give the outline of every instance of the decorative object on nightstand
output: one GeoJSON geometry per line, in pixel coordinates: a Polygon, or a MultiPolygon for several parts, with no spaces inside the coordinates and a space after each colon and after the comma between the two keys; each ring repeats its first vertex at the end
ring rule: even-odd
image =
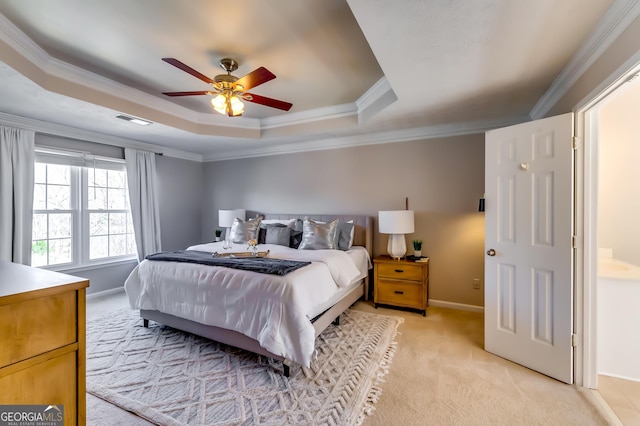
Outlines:
{"type": "Polygon", "coordinates": [[[387,250],[390,257],[394,259],[401,259],[406,253],[406,247],[405,234],[414,233],[414,214],[413,210],[401,210],[397,211],[379,211],[379,232],[385,234],[389,234],[388,245],[387,250]]]}
{"type": "Polygon", "coordinates": [[[420,262],[416,262],[405,260],[395,260],[385,255],[374,258],[374,306],[385,305],[415,309],[421,312],[425,317],[428,299],[429,258],[422,258],[420,262]]]}
{"type": "Polygon", "coordinates": [[[218,225],[221,227],[226,228],[225,237],[225,241],[229,240],[231,227],[235,218],[239,218],[243,221],[247,220],[246,219],[246,213],[245,209],[235,209],[231,210],[219,210],[219,216],[218,225]]]}
{"type": "Polygon", "coordinates": [[[215,241],[218,242],[221,240],[222,229],[216,229],[215,232],[215,241]]]}
{"type": "Polygon", "coordinates": [[[412,240],[412,243],[414,251],[414,257],[417,258],[421,258],[421,254],[422,244],[423,244],[422,240],[412,240]]]}

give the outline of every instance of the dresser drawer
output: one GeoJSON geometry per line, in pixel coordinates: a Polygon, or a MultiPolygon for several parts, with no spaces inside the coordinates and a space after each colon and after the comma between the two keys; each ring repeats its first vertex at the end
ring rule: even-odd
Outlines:
{"type": "Polygon", "coordinates": [[[77,338],[76,301],[76,291],[29,300],[9,305],[0,305],[0,341],[12,343],[0,345],[0,367],[6,366],[61,347],[76,342],[77,338]]]}
{"type": "Polygon", "coordinates": [[[0,404],[40,404],[64,406],[64,425],[78,425],[77,401],[78,397],[85,398],[84,394],[78,396],[77,383],[77,372],[76,367],[78,360],[76,351],[70,351],[54,358],[46,360],[31,367],[16,371],[12,374],[4,375],[0,374],[0,404]]]}
{"type": "Polygon", "coordinates": [[[396,281],[387,281],[382,279],[377,282],[377,303],[397,305],[397,306],[414,307],[420,309],[424,309],[423,295],[424,289],[422,285],[420,284],[405,283],[396,281]]]}
{"type": "Polygon", "coordinates": [[[377,275],[379,278],[400,279],[404,280],[421,282],[422,278],[423,268],[419,265],[415,265],[407,263],[379,263],[377,266],[377,275]]]}

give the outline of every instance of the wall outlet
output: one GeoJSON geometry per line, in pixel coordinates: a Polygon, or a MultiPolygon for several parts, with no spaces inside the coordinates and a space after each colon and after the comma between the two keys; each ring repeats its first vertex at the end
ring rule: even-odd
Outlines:
{"type": "Polygon", "coordinates": [[[480,289],[481,287],[481,282],[479,278],[474,278],[473,281],[473,289],[480,289]]]}

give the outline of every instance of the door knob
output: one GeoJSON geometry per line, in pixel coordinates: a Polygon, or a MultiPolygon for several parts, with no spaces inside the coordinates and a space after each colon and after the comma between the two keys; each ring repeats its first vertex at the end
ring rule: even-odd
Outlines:
{"type": "Polygon", "coordinates": [[[486,254],[490,256],[494,256],[496,255],[496,251],[494,249],[491,249],[487,250],[486,254]]]}

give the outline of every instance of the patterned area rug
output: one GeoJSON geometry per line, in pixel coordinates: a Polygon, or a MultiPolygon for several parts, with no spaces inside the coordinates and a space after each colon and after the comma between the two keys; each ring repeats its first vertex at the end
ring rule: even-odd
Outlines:
{"type": "Polygon", "coordinates": [[[350,310],[341,315],[340,325],[328,327],[316,340],[317,356],[309,369],[295,365],[291,366],[291,378],[282,376],[282,363],[151,322],[148,329],[143,327],[137,310],[122,310],[87,323],[87,392],[160,425],[352,425],[361,423],[365,415],[370,414],[381,391],[379,386],[390,365],[395,349],[396,329],[403,319],[350,310]]]}

